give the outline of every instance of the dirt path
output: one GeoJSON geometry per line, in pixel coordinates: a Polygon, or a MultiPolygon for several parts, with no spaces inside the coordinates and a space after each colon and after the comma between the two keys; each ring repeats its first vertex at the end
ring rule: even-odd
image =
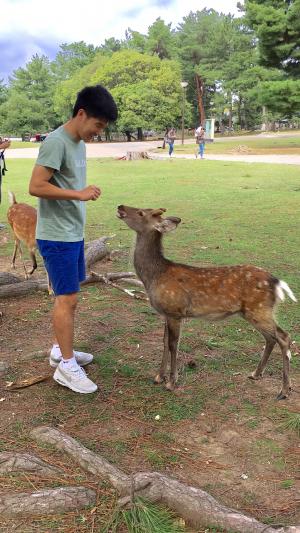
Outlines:
{"type": "MultiPolygon", "coordinates": [[[[148,151],[153,150],[162,145],[162,140],[158,141],[136,142],[126,143],[128,142],[112,143],[87,144],[87,158],[116,157],[121,157],[125,155],[127,151],[148,151]]],[[[244,154],[240,155],[230,154],[222,154],[212,155],[212,154],[205,157],[206,160],[213,160],[239,162],[258,163],[293,164],[300,165],[300,155],[275,155],[271,154],[261,155],[250,155],[244,154]]],[[[38,147],[35,148],[27,148],[11,149],[7,150],[5,155],[7,159],[19,158],[34,159],[38,156],[38,147]]],[[[176,150],[173,158],[195,159],[194,154],[176,154],[176,150]]],[[[164,159],[169,157],[167,153],[156,154],[157,159],[164,159]]],[[[249,139],[250,137],[229,137],[225,140],[230,140],[249,139]]],[[[225,139],[216,139],[215,142],[224,141],[225,139]]],[[[193,142],[194,139],[185,141],[188,142],[193,142]]],[[[268,135],[264,133],[264,138],[268,135]]],[[[253,136],[254,139],[259,136],[253,136]]]]}

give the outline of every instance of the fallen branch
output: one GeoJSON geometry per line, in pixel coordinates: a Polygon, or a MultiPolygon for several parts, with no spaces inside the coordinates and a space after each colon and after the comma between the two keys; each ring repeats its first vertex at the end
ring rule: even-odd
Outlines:
{"type": "Polygon", "coordinates": [[[50,465],[39,458],[33,455],[26,453],[22,453],[2,452],[0,455],[0,474],[23,471],[28,472],[32,472],[48,476],[57,476],[57,474],[62,475],[62,471],[56,467],[50,465]]]}
{"type": "Polygon", "coordinates": [[[0,516],[7,518],[14,517],[18,515],[42,516],[68,512],[69,511],[77,511],[95,504],[96,500],[96,494],[93,490],[80,486],[78,487],[66,487],[47,490],[43,490],[32,493],[9,493],[0,495],[0,516]]]}
{"type": "MultiPolygon", "coordinates": [[[[83,282],[83,284],[87,283],[91,283],[93,281],[100,281],[115,288],[136,299],[141,300],[148,301],[147,297],[143,291],[138,291],[142,294],[136,294],[137,291],[134,289],[125,289],[121,287],[112,281],[107,276],[98,274],[95,272],[91,271],[91,273],[88,279],[83,282]]],[[[118,278],[121,279],[123,278],[118,278]]]]}
{"type": "Polygon", "coordinates": [[[100,456],[95,454],[64,433],[56,429],[47,427],[42,427],[32,430],[31,437],[41,443],[49,443],[53,445],[59,450],[65,452],[77,462],[85,470],[110,482],[119,492],[122,497],[119,504],[124,505],[131,501],[132,495],[132,486],[135,494],[153,502],[161,502],[180,515],[188,522],[195,527],[214,525],[214,526],[243,533],[261,533],[265,532],[272,533],[299,533],[300,529],[296,527],[290,527],[275,529],[259,522],[255,519],[244,515],[237,511],[227,508],[219,503],[205,491],[185,484],[162,474],[156,472],[150,473],[149,472],[133,474],[129,476],[111,464],[100,456]]]}

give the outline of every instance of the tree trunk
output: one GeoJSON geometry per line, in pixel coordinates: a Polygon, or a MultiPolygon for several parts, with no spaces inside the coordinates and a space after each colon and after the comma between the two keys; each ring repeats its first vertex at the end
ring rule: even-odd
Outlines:
{"type": "Polygon", "coordinates": [[[129,151],[126,155],[126,160],[136,160],[147,159],[151,159],[147,152],[143,151],[139,152],[133,152],[129,151]]]}
{"type": "Polygon", "coordinates": [[[141,127],[138,127],[137,130],[138,135],[138,139],[139,141],[143,141],[144,140],[143,131],[141,127]]]}
{"type": "Polygon", "coordinates": [[[198,108],[200,120],[200,124],[204,127],[205,127],[205,121],[206,119],[204,105],[203,101],[205,89],[204,82],[202,78],[201,78],[199,74],[195,74],[196,86],[197,98],[198,104],[198,108]]]}

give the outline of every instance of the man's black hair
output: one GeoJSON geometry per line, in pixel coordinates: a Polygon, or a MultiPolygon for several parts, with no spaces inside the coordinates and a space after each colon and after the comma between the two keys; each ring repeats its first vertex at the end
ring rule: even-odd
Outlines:
{"type": "Polygon", "coordinates": [[[118,110],[115,102],[109,91],[101,85],[94,86],[88,86],[82,89],[78,94],[73,110],[73,119],[81,108],[86,112],[89,117],[104,119],[109,122],[116,121],[118,117],[118,110]]]}

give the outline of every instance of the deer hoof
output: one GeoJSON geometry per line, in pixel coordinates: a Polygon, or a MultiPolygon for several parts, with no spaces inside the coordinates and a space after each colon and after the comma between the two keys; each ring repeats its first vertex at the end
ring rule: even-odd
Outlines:
{"type": "Polygon", "coordinates": [[[252,374],[248,375],[248,378],[252,380],[259,380],[263,378],[263,375],[262,374],[256,375],[256,374],[254,371],[252,374]]]}
{"type": "Polygon", "coordinates": [[[165,384],[165,388],[170,391],[174,391],[176,386],[175,384],[169,381],[165,384]]]}
{"type": "Polygon", "coordinates": [[[165,377],[160,376],[160,374],[157,374],[154,379],[153,382],[154,380],[154,384],[160,384],[164,382],[165,382],[165,377]]]}
{"type": "Polygon", "coordinates": [[[279,400],[283,400],[288,398],[288,394],[283,392],[282,390],[277,396],[276,398],[279,402],[279,400]]]}

